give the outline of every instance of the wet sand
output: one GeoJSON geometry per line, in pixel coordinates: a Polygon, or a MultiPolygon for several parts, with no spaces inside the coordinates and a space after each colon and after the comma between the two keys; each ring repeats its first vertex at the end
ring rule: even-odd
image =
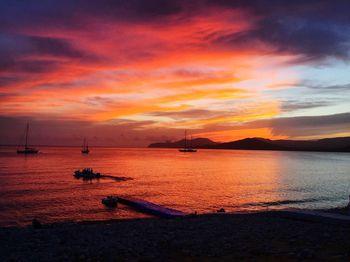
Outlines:
{"type": "Polygon", "coordinates": [[[71,223],[61,223],[46,225],[39,229],[31,227],[19,228],[0,228],[0,261],[148,261],[230,261],[234,260],[245,261],[278,261],[323,260],[350,261],[350,226],[333,223],[325,223],[295,219],[281,216],[273,212],[262,212],[249,214],[215,214],[175,219],[156,219],[158,218],[71,223]]]}

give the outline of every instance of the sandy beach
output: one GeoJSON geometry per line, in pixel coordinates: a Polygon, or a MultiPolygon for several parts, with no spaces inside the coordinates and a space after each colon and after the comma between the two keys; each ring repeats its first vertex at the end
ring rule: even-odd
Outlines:
{"type": "Polygon", "coordinates": [[[175,219],[160,219],[156,218],[124,220],[79,222],[80,223],[61,223],[46,225],[39,229],[35,229],[31,226],[20,228],[0,228],[0,261],[176,261],[180,260],[191,261],[278,261],[323,260],[350,261],[350,226],[338,223],[328,223],[303,220],[285,217],[272,212],[261,212],[249,214],[215,214],[175,219]]]}

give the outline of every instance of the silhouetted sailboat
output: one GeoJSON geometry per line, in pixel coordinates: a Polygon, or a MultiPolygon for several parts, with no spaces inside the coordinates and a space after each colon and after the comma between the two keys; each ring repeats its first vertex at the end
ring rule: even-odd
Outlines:
{"type": "Polygon", "coordinates": [[[36,154],[40,151],[39,150],[31,147],[28,147],[29,130],[29,123],[27,123],[26,129],[25,140],[25,144],[23,149],[17,149],[17,153],[22,154],[36,154]]]}
{"type": "Polygon", "coordinates": [[[84,139],[83,146],[81,152],[81,153],[86,154],[88,154],[90,151],[88,147],[88,142],[87,144],[86,139],[84,139]]]}
{"type": "Polygon", "coordinates": [[[197,150],[193,148],[192,147],[192,137],[191,137],[189,145],[187,145],[187,132],[185,129],[185,144],[184,148],[178,150],[181,152],[197,152],[197,150]]]}

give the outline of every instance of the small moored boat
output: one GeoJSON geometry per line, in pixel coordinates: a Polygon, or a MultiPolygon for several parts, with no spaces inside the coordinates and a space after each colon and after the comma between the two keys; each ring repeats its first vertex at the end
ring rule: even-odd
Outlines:
{"type": "Polygon", "coordinates": [[[17,149],[17,153],[20,154],[36,154],[40,151],[38,149],[31,147],[28,146],[29,132],[29,123],[27,123],[26,128],[25,139],[25,143],[24,148],[20,149],[20,148],[17,149]]]}
{"type": "Polygon", "coordinates": [[[84,139],[83,146],[81,152],[83,154],[89,154],[90,150],[89,151],[88,142],[87,144],[86,139],[84,139]]]}
{"type": "Polygon", "coordinates": [[[88,180],[101,178],[101,173],[95,173],[92,168],[85,168],[82,170],[77,170],[74,172],[74,176],[77,178],[90,179],[88,180]]]}
{"type": "Polygon", "coordinates": [[[23,149],[18,149],[17,152],[19,154],[36,154],[40,151],[34,148],[26,147],[23,149]]]}
{"type": "Polygon", "coordinates": [[[182,148],[184,149],[179,149],[179,152],[197,152],[197,150],[192,148],[182,148]]]}
{"type": "Polygon", "coordinates": [[[179,152],[197,152],[197,150],[192,147],[192,135],[191,137],[189,142],[190,142],[188,146],[187,141],[187,132],[185,129],[185,136],[184,140],[185,144],[184,148],[179,149],[179,152]]]}
{"type": "Polygon", "coordinates": [[[104,198],[103,198],[101,202],[106,206],[111,207],[116,207],[118,203],[118,198],[113,196],[108,196],[104,198]]]}

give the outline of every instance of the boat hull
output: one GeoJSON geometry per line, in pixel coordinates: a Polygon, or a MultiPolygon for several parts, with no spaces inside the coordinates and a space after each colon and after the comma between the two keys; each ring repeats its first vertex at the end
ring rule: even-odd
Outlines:
{"type": "Polygon", "coordinates": [[[103,198],[101,202],[103,204],[108,207],[117,207],[118,202],[117,198],[110,198],[106,197],[108,198],[103,198]]]}
{"type": "Polygon", "coordinates": [[[23,149],[25,150],[17,150],[17,153],[20,154],[36,154],[40,151],[35,149],[29,150],[23,149]]]}
{"type": "Polygon", "coordinates": [[[197,152],[197,150],[195,149],[179,149],[179,152],[197,152]]]}

